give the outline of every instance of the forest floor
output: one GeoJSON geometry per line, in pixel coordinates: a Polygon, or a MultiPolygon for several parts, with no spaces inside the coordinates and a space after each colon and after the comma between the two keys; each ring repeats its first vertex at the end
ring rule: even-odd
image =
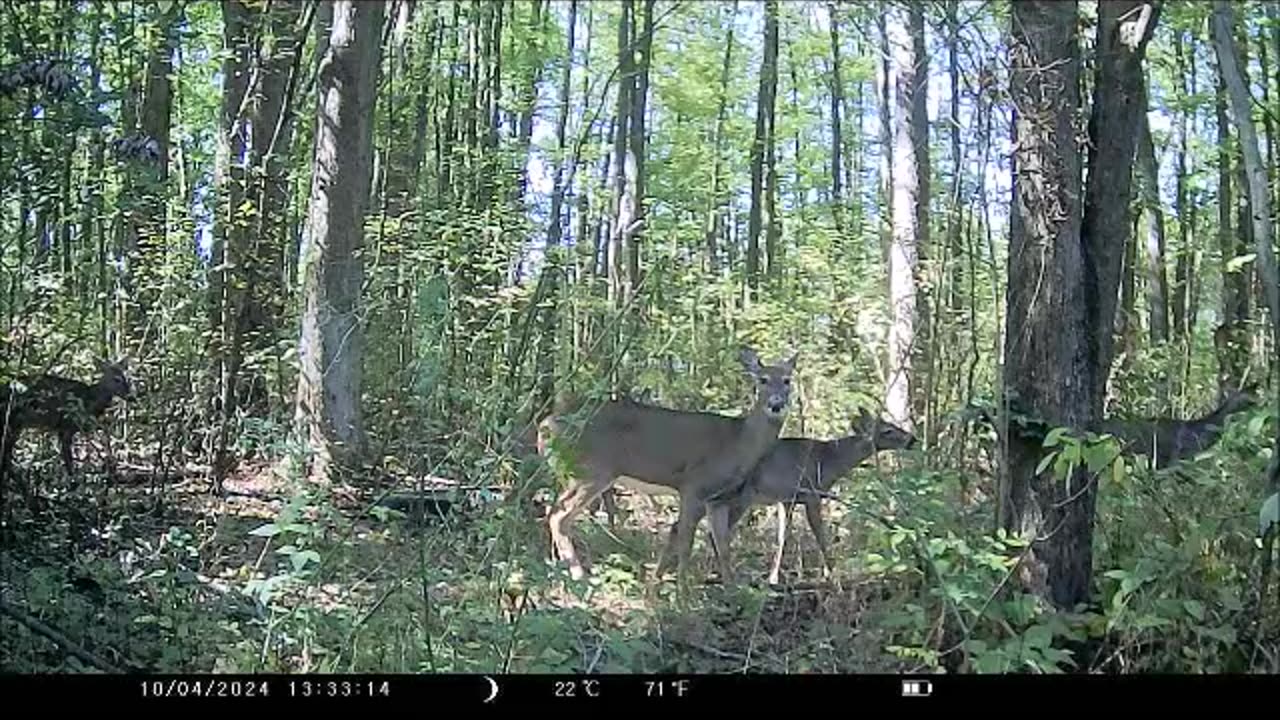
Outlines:
{"type": "Polygon", "coordinates": [[[20,465],[22,478],[40,478],[29,501],[10,487],[4,494],[5,535],[0,546],[0,668],[21,672],[174,672],[851,673],[954,670],[984,672],[1247,672],[1279,667],[1277,603],[1258,603],[1257,488],[1251,479],[1265,462],[1249,432],[1242,432],[1212,457],[1160,478],[1135,469],[1107,480],[1099,497],[1094,566],[1096,605],[1076,613],[1051,613],[1011,582],[1021,552],[1013,539],[990,533],[990,495],[963,503],[959,471],[930,469],[908,457],[898,468],[860,467],[836,489],[844,500],[824,504],[835,572],[824,580],[812,534],[799,510],[793,515],[782,584],[766,583],[776,536],[774,511],[757,507],[732,539],[736,583],[727,587],[716,580],[704,525],[698,534],[686,588],[669,576],[655,580],[653,567],[675,516],[674,498],[619,494],[617,528],[610,528],[603,512],[574,522],[574,541],[592,570],[585,581],[571,582],[563,564],[551,562],[545,519],[551,488],[442,493],[423,513],[378,502],[422,487],[392,474],[321,489],[291,482],[278,464],[244,464],[216,495],[202,476],[162,483],[127,463],[112,482],[88,462],[75,484],[62,477],[53,458],[20,465]]]}
{"type": "Polygon", "coordinates": [[[510,504],[479,504],[419,519],[370,506],[374,491],[333,488],[324,501],[286,496],[287,484],[266,465],[244,466],[225,482],[226,496],[218,497],[201,478],[154,486],[139,473],[109,483],[89,471],[75,487],[47,464],[30,504],[15,493],[7,508],[11,530],[0,553],[5,632],[0,654],[4,667],[24,671],[325,671],[892,672],[909,666],[885,651],[883,611],[894,606],[895,590],[880,575],[859,573],[839,557],[851,544],[831,519],[839,569],[830,581],[823,580],[814,543],[797,510],[787,551],[784,583],[774,588],[765,583],[775,535],[773,513],[760,511],[735,536],[736,586],[726,588],[710,575],[712,557],[701,528],[686,593],[678,593],[675,578],[651,579],[656,555],[676,512],[672,500],[619,495],[619,527],[610,529],[603,514],[576,522],[574,536],[593,567],[588,581],[573,584],[562,567],[550,562],[543,519],[519,518],[510,504]]]}

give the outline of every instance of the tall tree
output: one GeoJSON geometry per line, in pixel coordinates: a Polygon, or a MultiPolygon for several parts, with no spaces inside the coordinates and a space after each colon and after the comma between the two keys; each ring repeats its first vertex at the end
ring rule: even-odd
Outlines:
{"type": "MultiPolygon", "coordinates": [[[[1010,93],[1015,108],[1013,201],[1008,270],[1008,328],[1005,349],[1006,393],[1030,411],[1059,425],[1086,427],[1101,417],[1105,382],[1114,346],[1112,335],[1117,288],[1130,229],[1131,173],[1142,98],[1142,58],[1159,9],[1151,4],[1125,1],[1099,4],[1096,44],[1096,75],[1090,123],[1089,170],[1082,214],[1080,188],[1082,174],[1074,118],[1080,104],[1080,63],[1076,2],[1026,2],[1013,4],[1010,93]]],[[[1065,478],[1058,478],[1052,469],[1037,472],[1042,451],[1041,444],[1010,433],[1008,448],[1009,485],[1000,498],[1001,526],[1032,539],[1033,545],[1024,567],[1024,581],[1059,607],[1069,608],[1088,597],[1092,572],[1092,528],[1096,490],[1088,472],[1078,467],[1065,478]]]]}
{"type": "Polygon", "coordinates": [[[301,431],[316,454],[309,469],[312,479],[326,482],[337,467],[361,457],[366,442],[360,403],[364,338],[359,305],[364,274],[363,224],[371,187],[372,124],[380,50],[380,33],[385,3],[335,0],[328,50],[321,62],[317,84],[317,109],[312,182],[306,242],[301,251],[302,291],[304,302],[299,349],[300,370],[295,412],[301,431]]]}
{"type": "Polygon", "coordinates": [[[735,28],[738,8],[737,0],[733,0],[731,8],[717,96],[717,109],[713,143],[712,186],[707,226],[704,239],[709,270],[714,274],[718,272],[720,262],[718,246],[718,239],[724,234],[725,215],[728,209],[723,189],[724,183],[724,157],[725,131],[729,90],[730,72],[734,47],[735,28]]]}
{"type": "Polygon", "coordinates": [[[927,363],[927,353],[918,343],[928,322],[922,318],[920,257],[928,243],[929,172],[927,114],[927,64],[923,51],[924,33],[923,12],[919,5],[892,4],[887,13],[889,43],[892,49],[892,83],[894,90],[894,174],[892,200],[893,236],[889,257],[889,291],[891,324],[889,329],[886,399],[886,411],[894,422],[907,429],[913,428],[913,358],[927,363]]]}
{"type": "Polygon", "coordinates": [[[1159,172],[1147,114],[1145,107],[1139,115],[1139,136],[1137,152],[1137,171],[1141,178],[1142,203],[1146,212],[1147,226],[1146,254],[1147,280],[1146,284],[1151,341],[1156,344],[1165,342],[1169,336],[1167,273],[1165,263],[1166,242],[1164,216],[1159,193],[1159,172]]]}
{"type": "Polygon", "coordinates": [[[767,199],[764,195],[773,189],[766,189],[766,163],[774,140],[772,122],[775,108],[778,74],[778,6],[776,0],[765,0],[764,46],[758,86],[754,135],[750,153],[751,190],[746,259],[746,270],[749,293],[754,297],[760,279],[760,236],[775,219],[765,217],[767,199]]]}
{"type": "Polygon", "coordinates": [[[831,54],[830,114],[831,118],[831,161],[830,165],[833,218],[837,233],[843,233],[843,196],[842,177],[844,164],[842,160],[843,143],[842,110],[844,103],[844,90],[841,69],[841,60],[838,10],[834,0],[828,0],[826,8],[828,18],[831,54]]]}
{"type": "Polygon", "coordinates": [[[1230,3],[1217,0],[1211,19],[1214,45],[1219,64],[1219,71],[1228,91],[1243,158],[1253,233],[1255,239],[1259,270],[1263,280],[1264,296],[1271,315],[1274,340],[1280,348],[1280,273],[1277,274],[1266,166],[1262,161],[1256,128],[1252,116],[1253,104],[1238,57],[1233,35],[1235,25],[1234,12],[1230,3]]]}

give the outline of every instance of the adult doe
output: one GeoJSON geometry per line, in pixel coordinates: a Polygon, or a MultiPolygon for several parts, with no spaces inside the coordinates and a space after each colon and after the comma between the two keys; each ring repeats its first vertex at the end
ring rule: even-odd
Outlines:
{"type": "MultiPolygon", "coordinates": [[[[557,465],[567,460],[563,473],[572,477],[568,487],[557,499],[547,520],[554,549],[575,580],[585,575],[566,527],[574,517],[621,478],[672,489],[680,496],[679,518],[657,568],[660,574],[668,568],[673,553],[678,555],[680,574],[687,567],[695,529],[708,504],[744,483],[751,469],[775,445],[789,405],[796,355],[777,365],[763,365],[754,349],[744,348],[739,359],[755,385],[755,398],[749,414],[737,417],[707,412],[679,411],[624,399],[610,400],[594,411],[582,402],[567,404],[539,425],[539,450],[557,465]],[[578,412],[590,413],[577,432],[573,416],[578,412]]],[[[723,582],[731,582],[728,553],[718,555],[723,582]]]]}
{"type": "Polygon", "coordinates": [[[1164,418],[1144,419],[1110,419],[1099,424],[1097,430],[1114,436],[1120,441],[1123,453],[1145,455],[1157,469],[1162,469],[1209,449],[1219,441],[1230,417],[1237,413],[1255,406],[1257,401],[1252,388],[1228,392],[1215,409],[1205,415],[1188,420],[1164,418]]]}
{"type": "MultiPolygon", "coordinates": [[[[722,526],[718,534],[729,538],[742,516],[754,505],[774,505],[777,512],[777,539],[775,556],[769,577],[769,584],[778,584],[791,512],[797,502],[803,504],[809,526],[816,540],[825,576],[831,572],[827,539],[821,513],[821,494],[829,491],[834,484],[851,470],[879,451],[911,448],[917,440],[910,432],[870,414],[863,412],[855,422],[852,435],[828,441],[805,438],[783,438],[755,469],[746,485],[728,502],[714,510],[711,519],[713,530],[718,522],[722,526]]],[[[716,551],[721,550],[717,541],[716,551]]]]}
{"type": "Polygon", "coordinates": [[[76,433],[89,430],[117,397],[127,400],[133,398],[133,387],[122,364],[101,362],[99,379],[93,384],[49,374],[22,379],[20,388],[8,384],[0,386],[0,428],[3,432],[0,451],[0,473],[8,475],[14,446],[23,430],[33,428],[55,433],[58,438],[62,463],[68,475],[73,474],[72,443],[76,433]]]}

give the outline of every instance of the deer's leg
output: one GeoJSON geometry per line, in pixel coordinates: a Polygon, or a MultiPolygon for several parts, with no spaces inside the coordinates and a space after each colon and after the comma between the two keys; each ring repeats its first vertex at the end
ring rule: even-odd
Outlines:
{"type": "Polygon", "coordinates": [[[807,520],[816,540],[823,569],[824,578],[830,576],[831,571],[826,534],[822,517],[820,500],[814,497],[805,498],[804,505],[807,520]]]}
{"type": "Polygon", "coordinates": [[[709,515],[713,545],[719,565],[722,582],[727,586],[733,584],[732,569],[730,558],[730,531],[731,527],[729,522],[731,506],[723,504],[718,504],[709,508],[709,515]]]}
{"type": "Polygon", "coordinates": [[[608,520],[609,528],[616,528],[616,519],[617,511],[615,494],[612,488],[609,488],[599,497],[604,507],[608,520]]]}
{"type": "Polygon", "coordinates": [[[609,487],[608,479],[599,476],[589,482],[578,482],[560,496],[549,515],[548,524],[555,551],[560,559],[569,564],[571,576],[574,580],[581,580],[585,574],[578,558],[572,541],[565,532],[565,527],[580,512],[609,487]]]}
{"type": "Polygon", "coordinates": [[[660,575],[670,569],[670,562],[674,555],[678,560],[677,571],[682,571],[688,566],[696,527],[706,511],[706,504],[692,492],[690,493],[681,493],[678,519],[670,534],[657,570],[660,575]]]}
{"type": "Polygon", "coordinates": [[[776,503],[777,525],[777,537],[775,557],[768,580],[771,585],[779,584],[780,577],[780,571],[784,553],[791,507],[789,503],[776,503]]]}
{"type": "Polygon", "coordinates": [[[63,430],[58,432],[61,458],[67,475],[71,477],[73,474],[72,446],[74,435],[74,431],[63,430]]]}

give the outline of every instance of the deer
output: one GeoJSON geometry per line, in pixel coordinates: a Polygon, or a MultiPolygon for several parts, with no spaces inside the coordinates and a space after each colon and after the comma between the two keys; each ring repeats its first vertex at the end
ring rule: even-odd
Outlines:
{"type": "Polygon", "coordinates": [[[712,524],[722,523],[721,535],[729,538],[740,520],[753,505],[774,505],[778,519],[775,556],[768,579],[769,584],[778,585],[792,509],[797,502],[803,504],[809,527],[816,540],[825,578],[831,575],[829,547],[821,510],[821,500],[837,482],[865,460],[882,451],[915,447],[916,439],[912,432],[863,411],[854,422],[854,433],[832,440],[805,438],[783,438],[755,469],[743,489],[727,503],[722,503],[719,518],[713,513],[712,524]]]}
{"type": "MultiPolygon", "coordinates": [[[[746,346],[738,357],[755,390],[753,404],[746,414],[739,416],[665,408],[622,397],[606,401],[583,421],[577,433],[573,416],[591,409],[584,401],[561,401],[561,407],[539,423],[539,450],[568,480],[568,487],[558,496],[547,518],[554,552],[566,563],[575,582],[586,576],[566,528],[575,516],[624,477],[628,483],[666,488],[679,496],[679,516],[656,569],[659,576],[669,569],[674,555],[679,577],[683,578],[691,553],[695,529],[711,503],[744,484],[751,469],[774,447],[787,414],[798,354],[776,365],[763,365],[756,351],[746,346]]],[[[728,551],[717,554],[722,582],[731,583],[731,567],[728,551]]]]}
{"type": "Polygon", "coordinates": [[[1113,435],[1120,443],[1122,452],[1133,455],[1146,455],[1158,471],[1213,447],[1220,439],[1231,416],[1256,406],[1257,401],[1252,388],[1230,391],[1211,412],[1189,420],[1162,418],[1138,419],[1109,419],[1098,424],[1096,430],[1113,435]]]}
{"type": "MultiPolygon", "coordinates": [[[[1090,424],[1088,429],[1097,433],[1113,435],[1119,443],[1121,453],[1129,456],[1146,455],[1156,470],[1163,470],[1213,447],[1220,439],[1229,419],[1235,414],[1256,406],[1257,402],[1253,385],[1242,389],[1228,391],[1214,409],[1201,416],[1185,420],[1161,417],[1149,418],[1113,418],[1090,424]]],[[[1018,435],[1041,442],[1053,427],[1049,422],[1031,415],[1016,400],[1010,400],[1011,429],[1016,419],[1018,435]]],[[[998,429],[999,424],[989,411],[980,408],[976,413],[998,429]]]]}
{"type": "Polygon", "coordinates": [[[100,376],[93,384],[49,374],[21,379],[22,390],[9,384],[0,385],[0,427],[3,431],[0,441],[0,474],[8,475],[16,442],[24,429],[33,428],[56,433],[59,443],[61,460],[68,476],[74,475],[72,444],[76,433],[90,430],[117,398],[128,400],[133,399],[133,388],[122,363],[99,362],[100,376]]]}

